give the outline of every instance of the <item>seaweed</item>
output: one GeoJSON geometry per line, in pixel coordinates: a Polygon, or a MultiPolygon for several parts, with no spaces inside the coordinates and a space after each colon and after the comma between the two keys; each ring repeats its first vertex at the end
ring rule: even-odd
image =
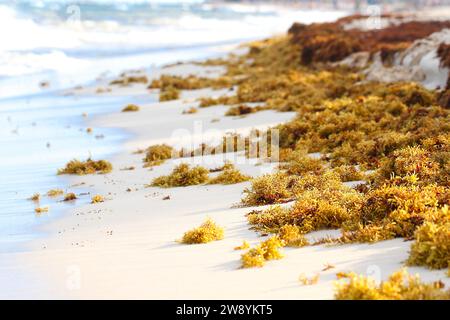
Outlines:
{"type": "Polygon", "coordinates": [[[202,167],[198,166],[191,168],[187,163],[182,163],[174,168],[171,174],[165,176],[161,176],[156,178],[152,181],[151,186],[166,188],[175,187],[196,185],[206,183],[208,180],[208,170],[202,167]]]}
{"type": "Polygon", "coordinates": [[[122,111],[123,112],[136,112],[140,110],[140,107],[134,104],[129,104],[123,108],[122,111]]]}
{"type": "Polygon", "coordinates": [[[91,204],[101,203],[105,201],[104,197],[100,195],[97,195],[93,196],[91,200],[91,204]]]}
{"type": "Polygon", "coordinates": [[[112,171],[112,167],[111,163],[105,160],[100,160],[96,161],[89,158],[85,161],[80,161],[75,159],[66,164],[65,168],[58,170],[58,175],[67,174],[71,174],[82,175],[98,173],[106,174],[112,171]]]}
{"type": "Polygon", "coordinates": [[[245,197],[241,200],[243,204],[247,206],[264,205],[285,202],[292,198],[292,191],[290,190],[291,178],[287,174],[280,172],[272,174],[267,174],[252,180],[251,188],[246,188],[244,191],[245,197]]]}
{"type": "Polygon", "coordinates": [[[405,268],[390,275],[388,280],[377,285],[373,279],[351,273],[343,276],[348,280],[336,283],[335,299],[340,300],[450,300],[450,291],[444,289],[444,284],[439,281],[428,284],[422,282],[418,276],[409,275],[405,268]]]}
{"type": "Polygon", "coordinates": [[[251,177],[243,174],[237,169],[236,169],[234,165],[230,163],[226,163],[222,168],[222,172],[214,178],[210,179],[208,183],[211,184],[225,184],[223,185],[234,184],[239,183],[247,181],[251,179],[251,177]]]}
{"type": "Polygon", "coordinates": [[[224,238],[224,229],[216,224],[215,222],[208,218],[203,224],[198,227],[186,232],[182,237],[181,242],[185,244],[198,244],[221,240],[224,238]]]}
{"type": "Polygon", "coordinates": [[[68,201],[72,201],[78,199],[78,198],[75,193],[67,193],[64,197],[63,201],[67,202],[68,201]]]}
{"type": "Polygon", "coordinates": [[[271,237],[253,248],[250,249],[245,253],[241,255],[241,268],[247,268],[260,267],[264,266],[265,262],[271,260],[275,260],[280,259],[284,256],[279,250],[283,245],[282,241],[276,237],[271,237]]]}
{"type": "Polygon", "coordinates": [[[425,266],[434,269],[450,268],[450,213],[447,206],[445,206],[437,211],[433,221],[427,221],[416,230],[414,235],[415,241],[411,246],[409,257],[407,261],[408,265],[414,265],[425,266]]]}
{"type": "Polygon", "coordinates": [[[56,197],[64,194],[64,191],[60,189],[52,189],[48,191],[47,194],[48,197],[56,197]]]}
{"type": "Polygon", "coordinates": [[[157,145],[153,145],[147,148],[146,151],[146,155],[143,161],[149,164],[160,164],[164,162],[166,160],[172,158],[175,152],[173,148],[173,147],[170,146],[165,144],[161,144],[157,145]]]}
{"type": "Polygon", "coordinates": [[[163,90],[160,91],[159,97],[159,101],[162,102],[174,100],[176,100],[180,98],[180,94],[181,94],[180,90],[177,89],[173,87],[168,87],[163,90]]]}

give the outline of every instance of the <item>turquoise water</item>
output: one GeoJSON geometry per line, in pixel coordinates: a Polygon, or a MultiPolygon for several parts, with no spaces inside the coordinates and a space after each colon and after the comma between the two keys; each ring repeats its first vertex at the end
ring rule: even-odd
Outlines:
{"type": "MultiPolygon", "coordinates": [[[[91,156],[95,159],[108,157],[117,152],[121,142],[128,137],[126,133],[112,128],[95,128],[91,135],[86,132],[86,124],[82,114],[87,113],[89,117],[119,110],[128,102],[141,103],[150,99],[124,97],[108,98],[86,97],[82,98],[66,97],[51,93],[0,101],[0,190],[0,252],[17,248],[16,244],[40,236],[37,226],[59,215],[72,205],[42,196],[40,202],[36,203],[27,199],[36,192],[43,194],[54,188],[60,188],[70,191],[64,177],[56,175],[57,169],[64,166],[67,161],[74,158],[85,159],[91,156]],[[50,213],[35,214],[34,207],[50,205],[50,213]]],[[[76,205],[82,204],[83,200],[76,200],[76,205]]]]}

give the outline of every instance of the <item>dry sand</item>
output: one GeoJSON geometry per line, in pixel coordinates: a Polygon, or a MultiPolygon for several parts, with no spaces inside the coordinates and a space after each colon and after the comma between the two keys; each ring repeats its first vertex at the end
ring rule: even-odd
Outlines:
{"type": "MultiPolygon", "coordinates": [[[[403,266],[411,243],[399,239],[371,244],[355,244],[331,247],[313,246],[298,249],[284,248],[285,259],[270,262],[261,269],[239,269],[240,252],[232,249],[246,240],[255,245],[262,238],[249,229],[245,215],[253,209],[232,207],[240,201],[243,189],[249,186],[248,182],[229,186],[211,185],[164,189],[143,187],[155,177],[168,173],[178,161],[196,162],[211,168],[225,161],[222,155],[168,161],[150,170],[142,167],[142,155],[131,153],[136,149],[163,142],[175,144],[180,141],[172,136],[174,131],[184,129],[193,132],[196,125],[201,124],[203,132],[212,135],[212,130],[246,132],[254,128],[265,128],[290,120],[295,113],[260,112],[241,118],[223,116],[228,107],[221,106],[199,109],[199,113],[184,115],[182,111],[197,104],[196,97],[231,93],[227,91],[198,90],[184,93],[181,100],[162,103],[153,103],[141,106],[141,111],[133,113],[117,113],[91,120],[90,126],[120,127],[132,133],[132,137],[123,147],[123,151],[111,160],[115,168],[111,174],[68,178],[67,185],[85,182],[84,188],[89,188],[92,194],[101,194],[107,198],[104,203],[76,207],[58,220],[44,227],[50,236],[35,241],[23,252],[0,255],[0,283],[9,290],[1,290],[0,298],[52,298],[199,299],[332,299],[334,283],[338,271],[353,271],[382,279],[403,266]],[[201,245],[184,245],[176,242],[185,231],[200,224],[206,217],[210,217],[225,228],[225,240],[201,245]],[[299,275],[313,276],[320,273],[319,283],[303,287],[298,281],[299,275]],[[332,264],[334,268],[322,272],[325,264],[332,264]],[[128,171],[119,169],[135,165],[136,170],[128,171]],[[171,200],[162,200],[169,195],[171,200]]],[[[257,160],[247,160],[241,155],[230,154],[239,163],[237,167],[247,174],[255,176],[272,171],[276,164],[259,165],[257,160]]],[[[442,280],[450,284],[443,271],[430,271],[423,268],[410,268],[411,273],[418,272],[425,281],[442,280]]],[[[110,94],[139,95],[147,92],[143,84],[124,88],[114,88],[110,94]]],[[[181,74],[207,72],[192,65],[178,65],[161,71],[181,74]]],[[[339,231],[332,230],[313,233],[307,236],[315,239],[328,235],[336,235],[339,231]]],[[[95,92],[96,87],[79,90],[74,94],[86,94],[95,92]]]]}

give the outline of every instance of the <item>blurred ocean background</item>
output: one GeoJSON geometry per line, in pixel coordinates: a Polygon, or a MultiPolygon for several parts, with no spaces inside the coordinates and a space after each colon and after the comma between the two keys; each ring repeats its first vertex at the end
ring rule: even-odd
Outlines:
{"type": "Polygon", "coordinates": [[[180,1],[164,0],[120,0],[116,1],[98,0],[71,1],[67,0],[0,0],[0,96],[9,96],[40,91],[39,87],[30,85],[43,80],[50,81],[53,89],[69,86],[90,80],[97,75],[104,72],[115,74],[124,69],[168,63],[178,60],[188,60],[204,55],[211,55],[217,47],[265,37],[278,33],[285,32],[294,21],[301,21],[306,23],[329,21],[346,13],[329,10],[303,10],[269,4],[212,3],[199,0],[184,0],[180,1]],[[11,81],[11,77],[21,76],[22,81],[11,81]]]}
{"type": "Polygon", "coordinates": [[[67,181],[56,175],[56,170],[73,158],[84,159],[90,156],[96,159],[110,156],[119,151],[121,142],[127,138],[127,133],[113,128],[94,128],[94,134],[87,134],[85,120],[81,115],[87,113],[92,116],[120,110],[124,104],[150,102],[148,96],[118,97],[84,97],[64,96],[61,90],[94,81],[98,76],[113,76],[127,69],[157,67],[168,63],[212,57],[222,53],[226,48],[244,41],[258,39],[285,32],[294,21],[306,23],[330,21],[347,14],[343,11],[324,9],[309,10],[270,4],[251,4],[206,2],[201,0],[167,1],[148,0],[110,1],[104,0],[78,1],[54,0],[22,1],[0,0],[0,233],[0,253],[21,250],[20,244],[41,235],[39,226],[63,213],[70,206],[83,204],[83,199],[73,204],[51,201],[45,198],[38,204],[26,199],[36,192],[43,194],[51,188],[67,188],[67,181]],[[44,206],[51,202],[50,213],[37,216],[33,209],[38,205],[44,206]],[[50,84],[43,88],[41,82],[50,84]]]}

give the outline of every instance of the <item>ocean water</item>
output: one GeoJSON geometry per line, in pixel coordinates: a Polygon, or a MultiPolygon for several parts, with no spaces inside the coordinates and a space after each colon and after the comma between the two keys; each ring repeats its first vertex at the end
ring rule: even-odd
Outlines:
{"type": "MultiPolygon", "coordinates": [[[[126,69],[151,68],[174,62],[207,58],[220,54],[224,47],[245,41],[263,38],[286,31],[293,22],[298,21],[305,23],[331,21],[347,13],[323,10],[305,10],[269,5],[223,4],[198,0],[170,1],[154,0],[121,0],[117,1],[97,0],[66,1],[62,0],[0,0],[0,229],[0,252],[21,249],[20,244],[41,235],[39,226],[63,214],[70,204],[52,201],[50,213],[37,216],[34,212],[36,204],[26,199],[36,192],[43,193],[52,188],[68,186],[64,178],[56,175],[57,170],[72,158],[105,158],[119,151],[122,142],[129,137],[126,133],[113,128],[94,128],[94,134],[86,134],[86,123],[81,114],[86,113],[92,116],[119,110],[125,104],[150,102],[149,97],[78,97],[62,95],[62,90],[76,85],[89,83],[99,76],[114,76],[126,69]],[[43,89],[39,84],[44,81],[50,85],[43,89]],[[104,135],[102,140],[95,135],[104,135]]],[[[45,197],[39,205],[47,205],[45,197]]]]}

